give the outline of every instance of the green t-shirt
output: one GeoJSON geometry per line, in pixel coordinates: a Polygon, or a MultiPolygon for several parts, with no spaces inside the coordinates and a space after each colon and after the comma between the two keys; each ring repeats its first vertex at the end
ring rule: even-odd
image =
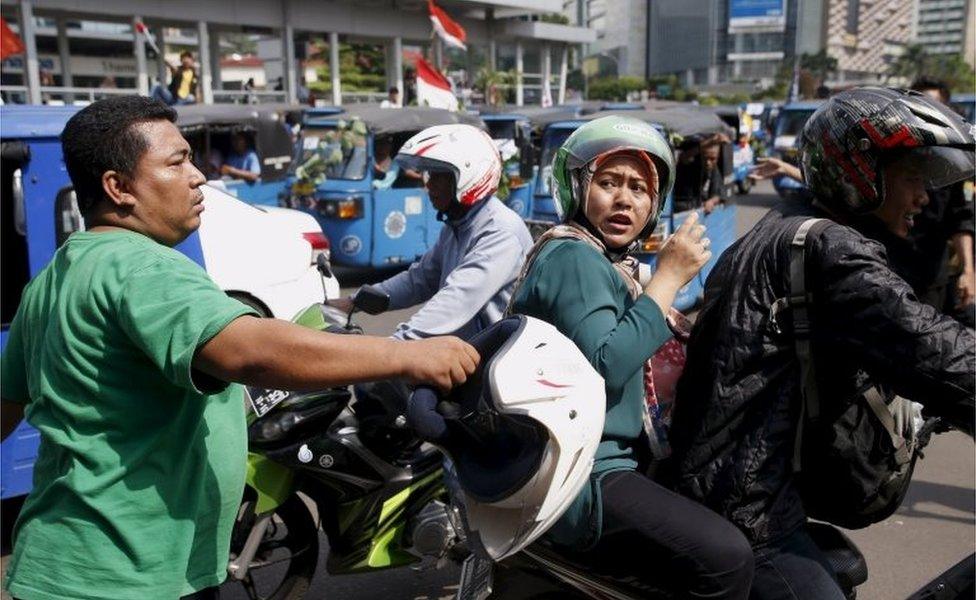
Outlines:
{"type": "Polygon", "coordinates": [[[204,271],[185,256],[135,232],[74,233],[26,288],[0,363],[0,393],[4,400],[24,402],[27,421],[39,430],[41,439],[31,490],[14,530],[14,548],[5,585],[14,596],[25,600],[174,598],[220,583],[225,577],[230,534],[244,485],[247,442],[242,390],[191,371],[195,351],[237,317],[252,311],[217,288],[204,271]]]}

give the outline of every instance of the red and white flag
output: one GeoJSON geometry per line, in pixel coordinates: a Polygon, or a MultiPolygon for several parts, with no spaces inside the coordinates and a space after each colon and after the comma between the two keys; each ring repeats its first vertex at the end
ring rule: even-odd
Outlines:
{"type": "Polygon", "coordinates": [[[136,21],[135,27],[138,34],[142,35],[145,42],[157,55],[161,53],[156,43],[155,37],[142,21],[136,21]]]}
{"type": "Polygon", "coordinates": [[[0,60],[4,60],[8,57],[14,55],[25,53],[25,47],[20,37],[11,30],[5,19],[0,18],[0,60]]]}
{"type": "Polygon", "coordinates": [[[428,6],[431,21],[435,30],[438,35],[447,45],[464,50],[466,50],[466,32],[458,23],[453,20],[440,8],[435,4],[433,0],[428,0],[428,6]]]}
{"type": "Polygon", "coordinates": [[[451,82],[423,58],[416,57],[416,86],[418,105],[457,111],[458,101],[452,90],[451,82]]]}

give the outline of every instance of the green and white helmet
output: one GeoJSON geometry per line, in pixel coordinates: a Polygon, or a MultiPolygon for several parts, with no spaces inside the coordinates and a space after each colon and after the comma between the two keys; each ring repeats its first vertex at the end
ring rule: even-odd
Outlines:
{"type": "Polygon", "coordinates": [[[666,198],[673,188],[675,176],[675,161],[673,151],[664,136],[654,127],[640,120],[614,115],[593,120],[578,128],[557,151],[553,164],[550,183],[556,209],[562,222],[566,222],[575,216],[585,195],[584,182],[588,181],[583,171],[594,161],[603,156],[622,151],[643,151],[654,163],[658,177],[658,200],[656,210],[644,228],[644,232],[655,225],[661,213],[666,198]]]}

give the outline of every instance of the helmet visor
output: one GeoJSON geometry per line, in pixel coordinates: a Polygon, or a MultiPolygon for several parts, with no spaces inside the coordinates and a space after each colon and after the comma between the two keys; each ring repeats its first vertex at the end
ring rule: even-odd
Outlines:
{"type": "Polygon", "coordinates": [[[899,157],[898,163],[910,169],[923,178],[926,189],[932,190],[942,188],[957,182],[973,177],[976,172],[976,152],[971,148],[966,149],[945,147],[922,147],[907,151],[903,156],[899,157]]]}

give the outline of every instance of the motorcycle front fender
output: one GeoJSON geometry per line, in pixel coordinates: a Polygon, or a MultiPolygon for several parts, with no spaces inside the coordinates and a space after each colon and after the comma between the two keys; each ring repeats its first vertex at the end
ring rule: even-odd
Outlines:
{"type": "Polygon", "coordinates": [[[259,515],[276,510],[294,491],[293,481],[294,475],[292,470],[259,454],[248,452],[246,475],[246,485],[252,488],[256,492],[257,498],[254,512],[259,515]]]}

